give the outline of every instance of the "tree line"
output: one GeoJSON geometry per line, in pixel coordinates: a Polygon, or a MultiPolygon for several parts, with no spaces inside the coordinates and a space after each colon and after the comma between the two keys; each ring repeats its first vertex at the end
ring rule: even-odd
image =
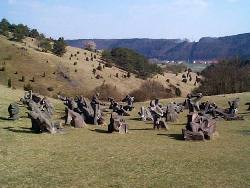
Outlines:
{"type": "Polygon", "coordinates": [[[151,76],[155,74],[162,74],[163,72],[161,68],[158,65],[149,63],[149,61],[142,55],[130,49],[124,48],[115,48],[111,50],[104,50],[102,54],[102,58],[107,62],[114,64],[120,68],[121,68],[129,72],[132,72],[136,74],[140,77],[142,78],[146,78],[151,76]]]}
{"type": "Polygon", "coordinates": [[[44,34],[38,32],[38,30],[29,28],[27,25],[21,24],[11,24],[7,19],[3,18],[0,23],[0,34],[5,36],[11,40],[17,41],[18,42],[22,42],[25,37],[29,37],[37,39],[39,43],[38,47],[42,49],[43,52],[47,52],[50,51],[56,55],[61,56],[66,52],[66,42],[65,42],[63,37],[61,37],[57,40],[55,40],[51,38],[46,38],[44,34]]]}
{"type": "Polygon", "coordinates": [[[227,94],[232,93],[245,92],[250,91],[250,60],[241,60],[237,58],[229,60],[223,60],[221,61],[217,64],[212,65],[203,70],[201,73],[204,79],[202,80],[201,84],[197,90],[195,91],[197,92],[201,92],[206,95],[210,95],[227,94]]]}

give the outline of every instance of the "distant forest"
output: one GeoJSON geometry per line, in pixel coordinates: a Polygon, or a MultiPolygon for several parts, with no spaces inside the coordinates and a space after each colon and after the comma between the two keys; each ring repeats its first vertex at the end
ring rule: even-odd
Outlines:
{"type": "Polygon", "coordinates": [[[217,64],[212,65],[208,67],[204,70],[201,73],[204,78],[205,79],[201,82],[201,86],[195,91],[197,92],[201,92],[205,95],[209,95],[226,94],[232,93],[245,92],[250,91],[250,60],[241,60],[237,58],[236,59],[230,60],[224,60],[220,62],[217,64]]]}
{"type": "Polygon", "coordinates": [[[114,64],[122,69],[127,70],[125,71],[131,72],[136,74],[140,77],[142,78],[146,78],[158,73],[161,74],[163,70],[158,66],[159,65],[149,63],[149,61],[142,55],[141,55],[130,49],[124,48],[115,48],[111,50],[107,50],[103,51],[102,56],[103,59],[108,62],[114,64]]]}

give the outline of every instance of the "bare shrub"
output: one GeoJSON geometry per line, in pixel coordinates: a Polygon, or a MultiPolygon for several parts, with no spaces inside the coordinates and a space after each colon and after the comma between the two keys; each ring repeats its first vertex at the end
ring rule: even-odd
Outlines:
{"type": "Polygon", "coordinates": [[[97,76],[96,74],[96,79],[99,79],[104,78],[102,76],[98,74],[97,76]]]}
{"type": "Polygon", "coordinates": [[[185,77],[182,81],[182,82],[187,83],[187,79],[185,77]]]}
{"type": "Polygon", "coordinates": [[[12,82],[10,77],[8,80],[8,88],[11,88],[12,86],[12,82]]]}
{"type": "Polygon", "coordinates": [[[22,76],[20,80],[18,81],[25,82],[25,76],[22,76]]]}
{"type": "Polygon", "coordinates": [[[146,81],[141,85],[139,89],[135,90],[130,93],[131,96],[134,96],[136,101],[139,102],[150,100],[157,98],[169,98],[174,96],[174,95],[171,90],[171,89],[166,88],[160,83],[156,81],[146,81]]]}
{"type": "Polygon", "coordinates": [[[68,80],[70,80],[70,72],[69,68],[63,65],[64,64],[59,64],[57,67],[56,71],[58,75],[59,75],[68,80]]]}
{"type": "Polygon", "coordinates": [[[96,69],[100,71],[102,71],[103,68],[100,63],[96,69]]]}
{"type": "Polygon", "coordinates": [[[111,62],[107,62],[105,65],[106,67],[111,68],[112,68],[113,64],[111,62]]]}
{"type": "Polygon", "coordinates": [[[51,92],[52,91],[54,91],[54,88],[52,87],[48,87],[47,90],[51,92]]]}
{"type": "Polygon", "coordinates": [[[30,83],[26,84],[25,84],[23,88],[24,88],[25,91],[29,91],[34,89],[33,88],[30,83]]]}
{"type": "Polygon", "coordinates": [[[116,100],[120,100],[122,99],[121,96],[123,96],[121,92],[114,86],[109,84],[102,84],[102,85],[95,88],[93,92],[96,93],[96,92],[100,93],[100,95],[99,99],[102,100],[107,101],[108,99],[108,97],[112,97],[116,99],[116,100]]]}
{"type": "Polygon", "coordinates": [[[175,95],[179,97],[183,94],[182,93],[180,89],[181,88],[176,88],[175,91],[175,95]]]}

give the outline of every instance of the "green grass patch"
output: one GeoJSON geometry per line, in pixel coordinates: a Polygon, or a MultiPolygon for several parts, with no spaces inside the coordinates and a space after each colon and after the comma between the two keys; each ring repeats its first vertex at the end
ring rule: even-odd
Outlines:
{"type": "MultiPolygon", "coordinates": [[[[241,99],[240,113],[245,116],[245,120],[228,122],[221,120],[217,124],[219,135],[215,140],[202,142],[186,142],[181,139],[181,129],[185,126],[187,111],[180,115],[179,122],[170,124],[170,131],[157,131],[151,130],[153,126],[150,122],[145,123],[135,120],[139,107],[149,103],[137,103],[132,115],[126,119],[130,127],[129,134],[121,135],[117,133],[111,134],[106,134],[107,127],[89,126],[83,129],[65,128],[65,133],[56,135],[42,134],[34,134],[30,132],[31,122],[26,117],[25,108],[21,108],[23,118],[16,122],[0,120],[0,181],[1,187],[250,187],[250,113],[246,111],[245,101],[250,101],[250,93],[237,94],[241,99]]],[[[10,103],[18,100],[24,93],[18,90],[11,90],[1,85],[0,90],[0,117],[8,117],[7,108],[10,103]]],[[[227,100],[237,95],[207,97],[203,100],[214,100],[218,105],[227,106],[227,100]]],[[[60,101],[53,100],[56,110],[56,119],[60,118],[64,108],[60,101]]],[[[173,100],[164,100],[164,103],[173,100]]],[[[179,102],[183,99],[175,99],[179,102]]],[[[110,117],[106,116],[107,122],[110,117]]]]}

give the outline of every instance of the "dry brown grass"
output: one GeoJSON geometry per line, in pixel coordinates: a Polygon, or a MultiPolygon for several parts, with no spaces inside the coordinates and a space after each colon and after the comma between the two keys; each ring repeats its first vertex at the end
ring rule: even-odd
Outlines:
{"type": "MultiPolygon", "coordinates": [[[[67,47],[67,53],[62,57],[58,57],[50,53],[46,53],[37,51],[37,41],[30,38],[25,39],[26,45],[23,43],[18,43],[9,41],[4,37],[0,36],[0,63],[4,61],[6,62],[6,71],[0,73],[1,83],[6,84],[9,77],[12,79],[12,85],[17,88],[23,88],[23,85],[28,83],[34,77],[36,81],[30,84],[39,91],[46,91],[42,88],[54,87],[54,91],[47,94],[52,96],[59,92],[69,95],[85,94],[93,91],[95,88],[100,86],[104,83],[113,85],[124,95],[140,87],[144,80],[138,79],[132,73],[130,78],[124,78],[123,75],[127,75],[127,72],[119,69],[114,66],[110,68],[106,67],[100,71],[97,70],[96,74],[100,75],[102,79],[96,79],[91,70],[96,69],[101,61],[100,57],[100,53],[93,53],[79,48],[67,47]],[[57,72],[59,65],[62,65],[69,70],[70,80],[66,79],[59,75],[52,73],[57,72]],[[25,83],[18,82],[22,75],[26,75],[26,79],[25,83]],[[91,53],[97,57],[92,61],[86,61],[86,57],[91,58],[91,53]],[[47,76],[42,77],[43,72],[45,72],[47,76]],[[115,76],[118,72],[118,78],[115,76]],[[17,70],[18,74],[14,74],[17,70]],[[74,65],[75,61],[78,64],[74,65]],[[28,50],[20,49],[24,48],[28,50]],[[72,53],[73,57],[70,57],[72,53]]],[[[166,87],[169,87],[169,83],[165,82],[168,78],[171,84],[179,84],[184,96],[194,88],[193,83],[185,84],[181,83],[181,78],[175,76],[175,74],[167,73],[163,76],[159,75],[154,77],[153,79],[158,81],[166,87]]]]}

